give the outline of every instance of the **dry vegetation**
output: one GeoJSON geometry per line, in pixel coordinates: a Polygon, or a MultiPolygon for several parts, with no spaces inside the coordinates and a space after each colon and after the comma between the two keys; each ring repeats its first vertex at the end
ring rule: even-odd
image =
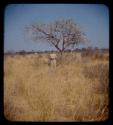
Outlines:
{"type": "Polygon", "coordinates": [[[48,61],[48,54],[32,55],[16,55],[12,57],[5,55],[4,62],[4,114],[7,119],[13,121],[103,121],[107,119],[109,113],[108,109],[109,101],[108,85],[109,77],[109,58],[95,58],[88,57],[84,56],[81,62],[76,61],[76,53],[72,53],[71,57],[69,53],[65,53],[63,59],[62,65],[58,57],[57,63],[57,67],[55,70],[51,70],[48,61]]]}

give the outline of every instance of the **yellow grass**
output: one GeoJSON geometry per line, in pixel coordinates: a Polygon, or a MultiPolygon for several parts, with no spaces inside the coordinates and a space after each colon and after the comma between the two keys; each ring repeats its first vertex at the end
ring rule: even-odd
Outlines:
{"type": "Polygon", "coordinates": [[[14,57],[6,56],[4,62],[4,114],[7,119],[13,121],[105,121],[108,117],[108,93],[104,93],[100,94],[92,91],[93,87],[93,84],[100,84],[98,79],[89,79],[84,76],[83,72],[84,66],[95,65],[100,63],[108,65],[108,61],[94,60],[89,59],[87,60],[83,59],[82,62],[77,62],[73,59],[67,61],[68,63],[64,62],[61,66],[60,63],[55,70],[51,70],[47,62],[48,60],[47,55],[42,55],[42,57],[35,55],[15,55],[14,57]]]}

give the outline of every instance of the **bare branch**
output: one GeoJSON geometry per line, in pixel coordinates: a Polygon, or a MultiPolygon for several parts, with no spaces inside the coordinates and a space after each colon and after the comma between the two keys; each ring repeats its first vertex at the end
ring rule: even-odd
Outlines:
{"type": "Polygon", "coordinates": [[[37,39],[43,39],[52,44],[58,51],[62,52],[70,47],[73,48],[77,45],[81,43],[86,43],[87,41],[85,37],[86,35],[82,32],[81,31],[79,27],[72,21],[74,20],[70,20],[71,19],[67,20],[62,20],[56,21],[52,23],[46,24],[33,24],[26,28],[28,30],[32,33],[32,36],[36,42],[37,39]]]}

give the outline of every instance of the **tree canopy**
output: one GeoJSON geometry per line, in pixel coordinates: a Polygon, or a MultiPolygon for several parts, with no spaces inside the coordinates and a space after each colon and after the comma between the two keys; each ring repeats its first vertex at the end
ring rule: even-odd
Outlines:
{"type": "Polygon", "coordinates": [[[87,39],[85,33],[81,31],[79,26],[75,23],[74,22],[73,20],[69,19],[67,20],[61,20],[55,21],[51,23],[45,24],[36,23],[27,25],[25,28],[29,33],[30,31],[31,36],[34,41],[37,41],[39,39],[43,41],[45,41],[51,44],[52,45],[62,54],[65,50],[75,48],[77,45],[82,43],[82,44],[87,42],[87,39]]]}

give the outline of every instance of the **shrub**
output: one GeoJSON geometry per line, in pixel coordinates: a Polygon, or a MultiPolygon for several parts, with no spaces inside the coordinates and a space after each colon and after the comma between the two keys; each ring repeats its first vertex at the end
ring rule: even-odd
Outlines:
{"type": "Polygon", "coordinates": [[[99,67],[102,65],[100,64],[96,65],[92,66],[94,65],[89,66],[85,66],[83,70],[83,73],[86,78],[93,79],[98,77],[99,75],[99,67]]]}
{"type": "Polygon", "coordinates": [[[108,64],[96,64],[98,65],[93,65],[84,67],[83,72],[84,76],[87,78],[92,80],[93,81],[95,79],[97,79],[99,83],[99,84],[96,83],[92,85],[93,89],[95,89],[95,92],[101,93],[108,92],[108,88],[109,76],[109,68],[108,64]]]}
{"type": "Polygon", "coordinates": [[[101,91],[106,92],[108,92],[108,88],[109,78],[109,66],[107,64],[103,64],[100,68],[101,72],[100,73],[99,79],[101,91]]]}

